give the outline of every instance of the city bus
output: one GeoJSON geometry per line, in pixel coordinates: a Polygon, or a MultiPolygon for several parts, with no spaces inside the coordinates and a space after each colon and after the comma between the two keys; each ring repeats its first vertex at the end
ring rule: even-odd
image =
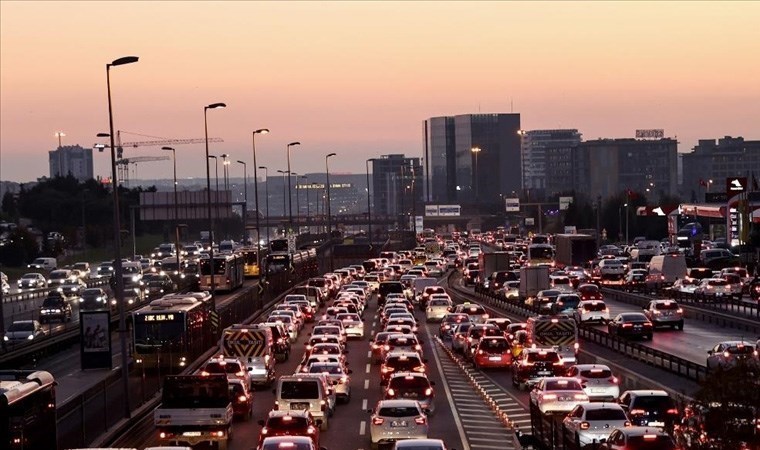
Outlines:
{"type": "Polygon", "coordinates": [[[544,265],[549,266],[553,266],[555,261],[554,260],[555,255],[554,248],[548,244],[530,244],[527,249],[527,259],[528,265],[533,266],[544,265]]]}
{"type": "MultiPolygon", "coordinates": [[[[215,255],[213,265],[215,290],[220,291],[231,291],[243,285],[245,269],[243,256],[236,254],[223,254],[219,255],[215,255]]],[[[211,290],[211,266],[209,257],[205,257],[201,259],[200,268],[200,290],[211,290]]]]}
{"type": "Polygon", "coordinates": [[[15,370],[1,370],[0,378],[0,448],[15,450],[57,449],[57,437],[55,381],[52,375],[47,371],[15,370]]]}
{"type": "Polygon", "coordinates": [[[292,253],[284,252],[273,252],[266,256],[266,274],[274,274],[280,272],[290,272],[292,275],[291,279],[302,279],[311,276],[315,276],[318,266],[315,249],[309,249],[296,251],[292,253]]]}
{"type": "Polygon", "coordinates": [[[214,343],[209,316],[212,309],[211,295],[207,292],[196,292],[198,293],[171,294],[153,301],[148,305],[134,312],[132,316],[133,322],[133,343],[135,363],[148,370],[163,368],[180,370],[210,348],[214,343]]]}
{"type": "Polygon", "coordinates": [[[244,261],[244,276],[247,278],[255,278],[260,276],[260,269],[258,259],[258,254],[256,249],[250,247],[242,248],[240,252],[244,261]]]}

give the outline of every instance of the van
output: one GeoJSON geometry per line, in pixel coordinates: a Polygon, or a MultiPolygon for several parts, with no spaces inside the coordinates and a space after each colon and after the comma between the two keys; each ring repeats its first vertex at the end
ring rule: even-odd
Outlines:
{"type": "Polygon", "coordinates": [[[245,325],[240,323],[223,329],[220,346],[224,356],[236,358],[245,365],[249,374],[252,390],[255,385],[271,385],[275,377],[274,343],[272,330],[267,326],[256,324],[245,325]]]}
{"type": "Polygon", "coordinates": [[[329,389],[324,378],[295,375],[289,376],[281,376],[277,382],[277,387],[272,391],[275,395],[275,410],[307,410],[312,415],[322,431],[328,430],[328,427],[329,389]]]}
{"type": "Polygon", "coordinates": [[[669,254],[653,256],[649,264],[649,270],[647,280],[648,287],[653,284],[657,287],[672,285],[677,279],[684,278],[687,274],[687,269],[685,256],[681,254],[669,254]]]}
{"type": "Polygon", "coordinates": [[[402,283],[398,281],[385,281],[380,283],[378,291],[378,307],[382,307],[385,303],[385,300],[388,294],[395,293],[404,294],[404,288],[402,283]]]}
{"type": "Polygon", "coordinates": [[[27,268],[36,269],[48,270],[49,271],[57,269],[57,262],[56,258],[48,257],[39,257],[41,258],[36,258],[33,262],[27,265],[27,268]]]}

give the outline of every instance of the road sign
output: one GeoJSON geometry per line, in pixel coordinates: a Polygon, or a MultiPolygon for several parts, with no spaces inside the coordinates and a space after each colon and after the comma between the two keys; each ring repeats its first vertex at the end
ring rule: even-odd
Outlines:
{"type": "Polygon", "coordinates": [[[573,197],[559,197],[559,209],[562,210],[567,210],[569,206],[573,201],[573,197]]]}
{"type": "Polygon", "coordinates": [[[519,212],[520,210],[520,199],[518,198],[505,198],[505,211],[508,212],[519,212]]]}

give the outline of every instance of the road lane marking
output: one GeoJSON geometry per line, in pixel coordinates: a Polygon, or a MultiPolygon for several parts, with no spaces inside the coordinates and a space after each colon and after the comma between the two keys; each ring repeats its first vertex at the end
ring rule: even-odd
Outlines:
{"type": "Polygon", "coordinates": [[[367,378],[364,382],[364,390],[369,389],[370,380],[368,379],[367,378]]]}
{"type": "Polygon", "coordinates": [[[359,435],[363,436],[366,432],[366,421],[361,421],[359,431],[359,435]]]}
{"type": "Polygon", "coordinates": [[[367,357],[370,358],[371,358],[372,354],[372,353],[371,349],[370,351],[368,351],[367,357]]]}
{"type": "Polygon", "coordinates": [[[366,368],[365,372],[368,374],[370,373],[371,369],[371,364],[368,363],[366,366],[366,368]]]}
{"type": "Polygon", "coordinates": [[[365,411],[369,408],[367,408],[368,404],[368,400],[367,399],[363,399],[362,402],[362,410],[365,411]]]}

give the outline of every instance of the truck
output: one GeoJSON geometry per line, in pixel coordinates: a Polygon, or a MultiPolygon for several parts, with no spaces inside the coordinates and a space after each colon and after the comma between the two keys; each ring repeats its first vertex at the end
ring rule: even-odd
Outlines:
{"type": "Polygon", "coordinates": [[[272,332],[269,327],[257,324],[235,324],[223,330],[221,338],[220,347],[224,356],[239,359],[245,366],[250,375],[251,389],[256,385],[271,385],[275,378],[275,370],[274,345],[272,332]]]}
{"type": "Polygon", "coordinates": [[[556,248],[555,261],[558,267],[573,266],[585,266],[597,256],[597,249],[596,240],[593,236],[582,234],[559,234],[555,236],[555,244],[556,248]]]}
{"type": "Polygon", "coordinates": [[[511,262],[509,253],[504,251],[495,251],[497,252],[484,253],[486,252],[480,253],[478,258],[480,271],[479,276],[479,281],[482,285],[485,280],[489,279],[493,273],[498,271],[509,270],[511,262]]]}
{"type": "Polygon", "coordinates": [[[579,348],[578,329],[575,319],[565,314],[557,314],[553,315],[541,315],[528,318],[526,330],[528,337],[528,345],[543,348],[552,348],[559,354],[562,364],[567,368],[576,363],[579,348]]]}
{"type": "Polygon", "coordinates": [[[154,412],[154,423],[161,445],[196,445],[203,442],[214,444],[221,450],[226,450],[233,420],[233,409],[228,390],[228,382],[226,374],[213,374],[209,375],[169,375],[164,378],[162,393],[162,403],[154,412]]]}
{"type": "Polygon", "coordinates": [[[520,269],[520,278],[519,297],[524,301],[530,298],[535,298],[538,293],[543,290],[549,289],[550,285],[549,275],[549,271],[548,267],[540,266],[527,266],[520,269]]]}

